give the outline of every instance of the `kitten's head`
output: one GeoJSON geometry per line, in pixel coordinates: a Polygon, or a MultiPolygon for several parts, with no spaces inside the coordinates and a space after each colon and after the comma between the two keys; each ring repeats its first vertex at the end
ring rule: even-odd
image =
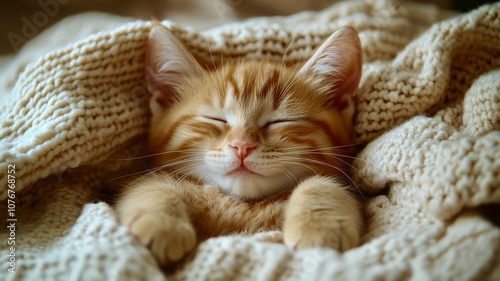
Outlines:
{"type": "Polygon", "coordinates": [[[350,28],[344,28],[333,34],[303,66],[283,64],[279,62],[259,61],[243,61],[227,62],[212,71],[205,70],[172,33],[162,26],[157,26],[151,31],[146,58],[146,79],[151,96],[150,105],[153,116],[150,134],[150,144],[156,156],[154,164],[163,166],[171,172],[216,185],[230,194],[247,199],[257,199],[291,189],[304,177],[315,174],[332,175],[343,175],[348,168],[352,151],[352,128],[355,93],[361,76],[361,49],[357,32],[350,28]]]}

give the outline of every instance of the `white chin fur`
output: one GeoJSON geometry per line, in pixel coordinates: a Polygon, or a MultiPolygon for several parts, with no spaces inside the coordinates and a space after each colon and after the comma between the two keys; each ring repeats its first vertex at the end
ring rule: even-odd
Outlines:
{"type": "Polygon", "coordinates": [[[264,198],[293,188],[297,183],[294,178],[290,178],[285,175],[280,175],[264,176],[251,174],[228,176],[215,173],[210,173],[207,177],[207,173],[199,170],[195,175],[204,181],[215,185],[224,191],[233,196],[246,199],[255,200],[264,198]]]}
{"type": "Polygon", "coordinates": [[[247,199],[260,199],[292,188],[293,184],[289,178],[277,175],[270,177],[255,175],[231,176],[231,177],[213,174],[210,179],[215,184],[222,189],[232,195],[235,196],[247,199]]]}

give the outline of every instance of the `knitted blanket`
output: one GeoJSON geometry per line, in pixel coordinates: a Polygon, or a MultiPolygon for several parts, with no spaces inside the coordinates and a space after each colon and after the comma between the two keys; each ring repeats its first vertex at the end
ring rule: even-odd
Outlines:
{"type": "MultiPolygon", "coordinates": [[[[281,231],[212,238],[200,244],[187,260],[172,270],[162,270],[147,249],[138,243],[117,220],[111,205],[100,197],[101,188],[118,177],[144,168],[132,158],[144,155],[149,118],[147,95],[144,85],[144,53],[151,22],[133,21],[89,35],[64,47],[58,47],[32,60],[15,80],[2,99],[0,118],[0,217],[5,226],[0,229],[0,277],[4,280],[202,280],[500,280],[500,229],[480,211],[483,205],[500,204],[500,3],[495,3],[454,17],[434,7],[394,1],[351,1],[338,3],[321,12],[307,12],[288,17],[260,18],[200,32],[166,21],[162,22],[199,58],[207,62],[230,57],[281,59],[293,38],[284,58],[289,61],[306,60],[333,31],[346,24],[354,25],[359,31],[363,49],[363,76],[360,83],[355,131],[357,142],[366,144],[354,162],[353,179],[363,193],[366,210],[366,229],[361,246],[343,253],[327,249],[315,249],[293,252],[283,245],[281,231]]],[[[92,26],[93,22],[82,17],[73,19],[76,24],[92,26]]]]}

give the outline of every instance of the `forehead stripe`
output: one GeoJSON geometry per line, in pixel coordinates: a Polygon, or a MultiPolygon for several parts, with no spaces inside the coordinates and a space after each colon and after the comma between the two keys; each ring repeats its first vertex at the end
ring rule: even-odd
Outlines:
{"type": "Polygon", "coordinates": [[[274,68],[272,75],[270,75],[262,88],[259,94],[259,97],[262,98],[266,97],[269,93],[270,90],[272,86],[275,86],[275,89],[279,78],[279,72],[275,69],[274,68]]]}
{"type": "Polygon", "coordinates": [[[233,90],[233,94],[235,98],[239,98],[240,94],[240,90],[238,84],[235,79],[233,71],[229,71],[227,76],[226,78],[228,82],[231,86],[233,90]]]}

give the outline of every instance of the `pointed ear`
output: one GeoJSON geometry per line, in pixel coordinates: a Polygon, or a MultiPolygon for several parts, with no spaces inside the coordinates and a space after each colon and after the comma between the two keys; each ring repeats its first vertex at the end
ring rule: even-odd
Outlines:
{"type": "Polygon", "coordinates": [[[159,25],[155,25],[150,32],[147,46],[145,67],[146,67],[145,77],[148,91],[151,94],[150,105],[151,110],[154,116],[161,113],[172,103],[180,99],[177,91],[179,86],[186,77],[191,77],[201,75],[204,71],[194,57],[182,43],[166,27],[159,25]]]}
{"type": "Polygon", "coordinates": [[[344,27],[333,34],[324,42],[316,52],[305,64],[299,72],[305,75],[318,75],[322,80],[322,84],[327,88],[328,98],[333,99],[333,103],[342,108],[350,104],[355,94],[360,80],[362,67],[362,57],[360,40],[356,31],[352,28],[348,27],[344,27]]]}

